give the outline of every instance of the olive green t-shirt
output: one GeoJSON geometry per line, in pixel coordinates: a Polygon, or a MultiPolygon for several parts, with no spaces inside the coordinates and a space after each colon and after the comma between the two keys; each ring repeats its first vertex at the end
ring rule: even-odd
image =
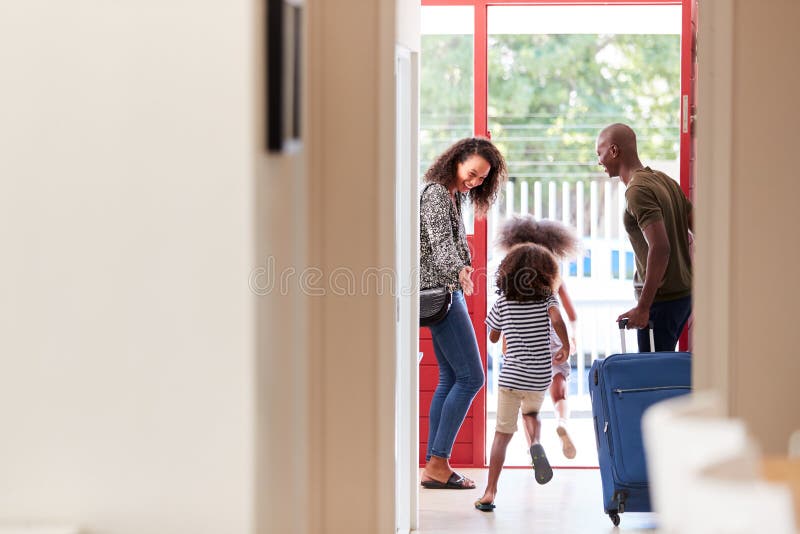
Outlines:
{"type": "Polygon", "coordinates": [[[656,293],[655,301],[670,301],[691,295],[692,269],[688,238],[688,217],[693,207],[680,188],[679,184],[664,173],[645,167],[634,172],[625,192],[627,206],[623,218],[625,228],[629,236],[634,253],[637,273],[635,283],[638,298],[646,273],[648,245],[641,230],[656,221],[663,221],[665,226],[670,246],[670,254],[664,278],[656,293]]]}

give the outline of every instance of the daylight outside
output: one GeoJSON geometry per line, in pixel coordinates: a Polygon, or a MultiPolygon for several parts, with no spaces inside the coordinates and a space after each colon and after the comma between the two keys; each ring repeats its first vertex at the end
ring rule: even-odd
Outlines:
{"type": "MultiPolygon", "coordinates": [[[[633,306],[633,255],[621,222],[624,205],[624,189],[617,179],[609,179],[597,164],[594,141],[600,129],[613,122],[625,122],[636,130],[642,162],[679,179],[680,6],[636,6],[653,11],[643,18],[640,10],[626,19],[625,9],[611,14],[607,5],[601,15],[595,6],[505,6],[488,8],[488,123],[492,138],[508,160],[509,182],[488,218],[488,269],[490,282],[501,258],[492,243],[498,226],[511,214],[530,214],[538,218],[557,219],[575,228],[583,243],[582,255],[562,264],[562,276],[577,310],[576,353],[570,357],[569,397],[572,414],[570,425],[579,453],[572,461],[555,452],[561,448],[555,434],[552,403],[546,402],[543,412],[542,440],[554,465],[597,466],[586,375],[593,360],[620,351],[619,334],[613,322],[619,314],[633,306]]],[[[420,179],[435,156],[456,140],[473,134],[473,41],[471,7],[424,7],[421,64],[420,125],[420,179]]],[[[493,437],[497,374],[502,362],[501,344],[488,344],[487,441],[493,437]]],[[[527,465],[530,461],[521,431],[517,433],[508,450],[507,465],[527,465]]],[[[488,307],[496,300],[495,288],[489,283],[488,307]]],[[[635,344],[633,333],[628,335],[628,345],[635,344]]]]}

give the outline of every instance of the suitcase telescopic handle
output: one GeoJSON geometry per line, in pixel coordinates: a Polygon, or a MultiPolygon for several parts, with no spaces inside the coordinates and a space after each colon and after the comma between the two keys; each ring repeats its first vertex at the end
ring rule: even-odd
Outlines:
{"type": "MultiPolygon", "coordinates": [[[[625,332],[628,322],[628,318],[623,318],[618,321],[618,325],[620,333],[621,345],[621,349],[622,353],[627,353],[626,347],[625,332]]],[[[648,327],[650,346],[650,351],[655,353],[654,338],[654,326],[652,321],[648,321],[648,327]]]]}

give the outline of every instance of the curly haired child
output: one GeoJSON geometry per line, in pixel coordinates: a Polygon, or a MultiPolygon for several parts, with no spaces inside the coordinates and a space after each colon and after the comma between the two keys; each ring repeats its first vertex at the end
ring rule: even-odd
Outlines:
{"type": "Polygon", "coordinates": [[[525,243],[511,248],[499,266],[496,276],[499,297],[487,316],[486,323],[490,330],[489,337],[494,344],[503,335],[507,344],[503,366],[498,379],[498,400],[496,430],[492,446],[487,486],[483,496],[474,505],[480,511],[493,511],[499,476],[505,460],[507,446],[517,429],[517,419],[521,408],[526,432],[533,442],[530,448],[536,481],[542,485],[552,479],[553,473],[539,439],[541,425],[538,416],[546,392],[551,383],[553,362],[562,363],[568,358],[568,342],[567,331],[554,294],[559,284],[559,270],[556,258],[545,248],[537,244],[525,243]],[[553,356],[550,343],[550,328],[555,330],[563,346],[553,356]]]}
{"type": "MultiPolygon", "coordinates": [[[[557,260],[563,260],[576,256],[580,248],[580,241],[573,229],[558,221],[545,219],[537,221],[534,217],[517,215],[510,218],[502,225],[498,233],[497,243],[500,248],[506,250],[521,243],[535,243],[545,247],[556,256],[557,260]]],[[[569,408],[567,398],[567,382],[571,369],[568,361],[553,366],[553,381],[550,387],[551,398],[558,417],[557,432],[562,443],[562,452],[566,458],[573,459],[576,455],[576,449],[567,429],[567,423],[569,416],[569,408]]],[[[558,295],[571,324],[572,337],[574,336],[577,317],[574,307],[564,284],[562,282],[558,288],[558,295]]],[[[557,336],[551,330],[551,344],[554,354],[562,345],[557,336]]],[[[570,339],[570,355],[574,350],[574,341],[570,339]]]]}

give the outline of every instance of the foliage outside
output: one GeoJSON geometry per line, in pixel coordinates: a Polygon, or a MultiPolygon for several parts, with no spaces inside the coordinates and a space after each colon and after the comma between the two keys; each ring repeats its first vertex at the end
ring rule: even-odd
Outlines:
{"type": "MultiPolygon", "coordinates": [[[[602,177],[595,153],[595,138],[600,129],[613,122],[625,122],[635,129],[643,162],[677,160],[679,151],[680,38],[676,35],[490,35],[488,52],[489,126],[492,137],[507,158],[511,181],[575,181],[602,177]]],[[[421,176],[436,156],[454,141],[473,134],[473,41],[471,35],[426,35],[422,37],[421,78],[421,176]]]]}

